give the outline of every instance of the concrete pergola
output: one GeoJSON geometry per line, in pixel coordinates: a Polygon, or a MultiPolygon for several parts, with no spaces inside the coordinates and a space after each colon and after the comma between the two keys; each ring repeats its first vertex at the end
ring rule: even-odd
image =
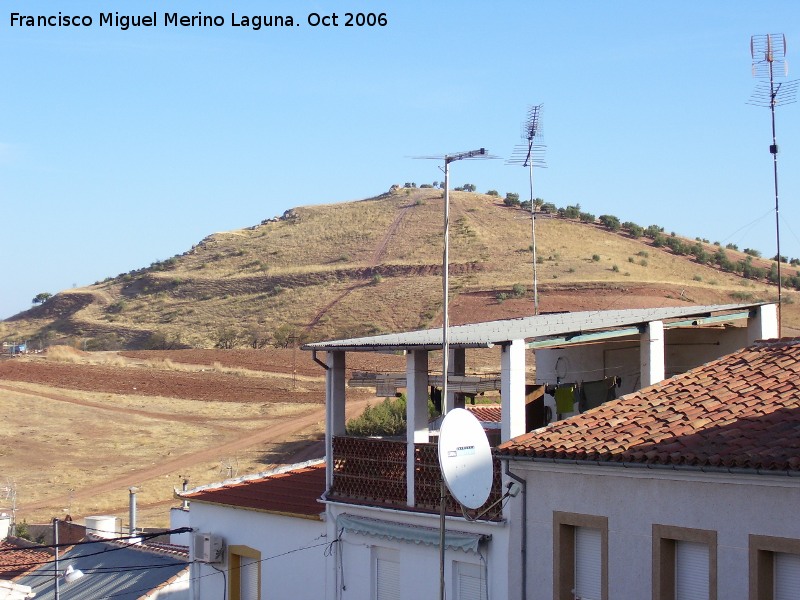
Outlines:
{"type": "MultiPolygon", "coordinates": [[[[501,440],[505,441],[525,433],[526,349],[537,351],[537,382],[546,381],[546,372],[540,376],[539,370],[552,368],[553,360],[539,361],[539,352],[567,352],[573,347],[605,344],[622,339],[638,343],[639,387],[649,386],[665,379],[666,335],[670,330],[692,330],[715,327],[713,348],[699,355],[700,363],[743,347],[757,340],[777,337],[777,305],[760,303],[560,313],[449,327],[450,376],[464,376],[466,349],[500,347],[501,440]]],[[[408,505],[414,506],[414,444],[429,442],[428,416],[429,352],[442,349],[442,329],[434,329],[305,344],[301,348],[313,352],[315,360],[326,369],[326,438],[327,488],[332,485],[333,437],[345,435],[346,352],[404,352],[406,356],[405,384],[407,395],[407,459],[408,505]],[[327,352],[325,362],[317,358],[317,352],[327,352]]],[[[447,411],[454,407],[455,392],[442,401],[447,411]]]]}

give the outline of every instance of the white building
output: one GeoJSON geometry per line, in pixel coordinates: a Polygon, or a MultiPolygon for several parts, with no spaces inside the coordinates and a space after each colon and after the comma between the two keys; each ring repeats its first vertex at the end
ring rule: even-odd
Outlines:
{"type": "Polygon", "coordinates": [[[331,542],[326,537],[326,527],[323,521],[324,505],[319,502],[325,488],[325,466],[322,460],[253,476],[244,477],[181,492],[180,496],[192,502],[188,514],[180,509],[173,509],[172,526],[188,523],[194,530],[190,551],[193,560],[191,578],[193,600],[252,600],[274,598],[324,598],[326,586],[326,553],[331,542]]]}
{"type": "Polygon", "coordinates": [[[511,440],[498,449],[500,457],[525,487],[524,502],[512,505],[510,519],[525,526],[513,529],[512,543],[516,577],[507,596],[514,599],[653,599],[756,600],[800,598],[800,402],[800,339],[763,341],[586,413],[511,440]]]}
{"type": "MultiPolygon", "coordinates": [[[[442,349],[441,329],[307,344],[326,375],[326,451],[324,467],[319,467],[319,513],[299,515],[296,508],[275,509],[227,502],[224,486],[184,495],[192,500],[190,523],[198,532],[218,535],[228,545],[217,562],[199,566],[192,578],[201,586],[195,599],[218,597],[227,577],[229,598],[409,599],[437,596],[443,583],[448,600],[516,598],[523,594],[523,579],[530,563],[522,558],[523,507],[531,502],[531,487],[517,497],[507,497],[511,481],[520,477],[496,460],[493,489],[484,508],[465,516],[449,494],[446,504],[444,570],[440,570],[439,539],[440,475],[435,441],[438,433],[427,421],[428,390],[442,385],[441,370],[429,360],[429,353],[442,349]],[[407,399],[407,433],[403,439],[352,437],[345,433],[345,413],[347,385],[375,385],[383,395],[404,387],[407,399]],[[406,357],[406,372],[368,377],[347,371],[347,352],[403,352],[406,357]],[[257,579],[242,580],[242,565],[261,565],[257,579]],[[242,585],[259,590],[260,595],[242,596],[242,585]]],[[[700,306],[555,314],[451,327],[447,410],[463,404],[466,396],[488,390],[499,391],[501,410],[498,442],[507,442],[542,424],[547,390],[560,397],[552,418],[566,417],[588,406],[596,406],[621,392],[634,391],[760,340],[777,336],[775,305],[748,305],[700,306]],[[470,373],[470,350],[495,348],[499,376],[479,377],[470,373]],[[527,364],[535,355],[536,377],[528,381],[527,364]],[[565,390],[574,388],[577,394],[564,405],[565,390]]],[[[539,586],[540,581],[530,578],[525,583],[525,593],[539,586]]],[[[272,502],[268,486],[258,502],[272,502]]],[[[299,475],[286,473],[289,483],[299,475]]],[[[241,491],[254,484],[242,482],[241,491]]]]}

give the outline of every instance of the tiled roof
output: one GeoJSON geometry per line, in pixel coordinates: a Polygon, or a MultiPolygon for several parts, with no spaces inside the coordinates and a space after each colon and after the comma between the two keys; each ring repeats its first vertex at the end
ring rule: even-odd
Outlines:
{"type": "Polygon", "coordinates": [[[34,548],[19,545],[10,540],[5,540],[0,543],[0,579],[12,579],[51,561],[53,557],[49,552],[34,548]]]}
{"type": "Polygon", "coordinates": [[[296,516],[319,518],[324,509],[318,501],[325,491],[326,482],[324,461],[322,462],[281,472],[264,474],[257,477],[225,482],[216,486],[210,486],[178,494],[183,498],[195,501],[296,516]]]}
{"type": "Polygon", "coordinates": [[[800,472],[800,338],[756,342],[751,346],[577,416],[510,440],[498,448],[499,455],[551,459],[561,459],[611,463],[633,463],[764,470],[776,472],[800,472]]]}
{"type": "Polygon", "coordinates": [[[501,422],[501,404],[484,405],[486,404],[473,405],[467,404],[466,407],[480,422],[493,423],[497,423],[501,422]]]}

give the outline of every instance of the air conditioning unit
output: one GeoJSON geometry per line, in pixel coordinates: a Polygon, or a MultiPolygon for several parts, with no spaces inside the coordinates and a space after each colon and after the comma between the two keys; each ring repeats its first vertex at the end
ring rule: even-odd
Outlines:
{"type": "Polygon", "coordinates": [[[220,536],[208,533],[194,533],[193,538],[194,560],[207,563],[218,563],[223,561],[224,555],[224,540],[220,536]]]}

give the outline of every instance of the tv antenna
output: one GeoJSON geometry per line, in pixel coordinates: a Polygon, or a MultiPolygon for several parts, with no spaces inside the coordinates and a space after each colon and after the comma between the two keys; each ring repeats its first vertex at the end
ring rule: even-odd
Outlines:
{"type": "Polygon", "coordinates": [[[238,476],[239,465],[238,458],[234,457],[225,457],[220,460],[220,470],[219,468],[220,475],[228,479],[232,479],[238,476]]]}
{"type": "Polygon", "coordinates": [[[519,164],[529,169],[530,207],[531,217],[532,245],[531,243],[533,274],[534,315],[539,315],[537,264],[535,218],[537,209],[533,193],[533,167],[546,167],[544,160],[544,150],[546,146],[542,142],[542,125],[541,120],[543,109],[543,104],[538,105],[529,107],[526,118],[521,127],[521,136],[524,142],[514,147],[511,158],[507,159],[507,164],[519,164]]]}
{"type": "Polygon", "coordinates": [[[751,35],[752,74],[756,78],[762,80],[752,95],[748,103],[756,106],[769,107],[771,112],[772,140],[769,150],[773,157],[776,234],[777,256],[776,254],[778,287],[778,337],[781,336],[782,287],[781,266],[778,173],[775,111],[776,105],[795,103],[799,80],[780,82],[776,83],[775,78],[788,76],[788,64],[785,59],[786,51],[786,42],[784,34],[751,35]]]}
{"type": "MultiPolygon", "coordinates": [[[[449,216],[450,211],[449,204],[449,174],[450,164],[457,161],[471,159],[480,159],[497,158],[488,154],[485,148],[439,156],[426,156],[414,157],[421,159],[444,160],[444,235],[442,269],[443,306],[442,343],[442,416],[447,413],[448,394],[449,352],[449,216]]],[[[444,482],[442,482],[442,490],[444,490],[444,482]]]]}
{"type": "Polygon", "coordinates": [[[11,529],[10,534],[15,536],[16,530],[17,495],[16,485],[13,479],[8,477],[5,484],[0,486],[0,501],[10,504],[6,507],[0,506],[0,509],[6,508],[11,511],[11,529]]]}

